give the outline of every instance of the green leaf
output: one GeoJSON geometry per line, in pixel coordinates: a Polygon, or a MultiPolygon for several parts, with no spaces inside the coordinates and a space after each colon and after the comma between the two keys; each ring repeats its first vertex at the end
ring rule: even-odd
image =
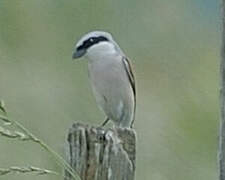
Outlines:
{"type": "Polygon", "coordinates": [[[3,100],[0,100],[0,110],[4,113],[6,114],[5,104],[3,100]]]}

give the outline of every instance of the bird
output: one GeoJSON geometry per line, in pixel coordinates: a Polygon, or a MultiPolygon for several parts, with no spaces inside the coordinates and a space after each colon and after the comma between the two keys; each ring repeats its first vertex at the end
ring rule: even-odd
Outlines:
{"type": "Polygon", "coordinates": [[[112,36],[109,32],[101,31],[92,31],[82,36],[77,42],[73,51],[72,56],[73,59],[84,57],[88,60],[88,75],[93,92],[98,106],[103,112],[106,116],[106,120],[102,123],[102,127],[106,125],[109,121],[113,121],[114,127],[128,128],[132,128],[134,123],[136,107],[136,94],[135,79],[131,64],[127,56],[123,52],[112,36]]]}

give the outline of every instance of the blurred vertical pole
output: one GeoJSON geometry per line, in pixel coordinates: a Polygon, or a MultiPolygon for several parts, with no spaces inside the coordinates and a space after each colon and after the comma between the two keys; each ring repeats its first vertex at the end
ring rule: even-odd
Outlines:
{"type": "Polygon", "coordinates": [[[221,118],[220,126],[219,145],[219,179],[221,180],[225,180],[225,0],[222,0],[222,39],[221,58],[220,70],[221,76],[220,98],[221,106],[221,118]]]}

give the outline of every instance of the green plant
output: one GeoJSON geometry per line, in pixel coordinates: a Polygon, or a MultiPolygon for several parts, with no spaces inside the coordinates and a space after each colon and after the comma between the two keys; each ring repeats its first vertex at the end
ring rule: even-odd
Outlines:
{"type": "MultiPolygon", "coordinates": [[[[30,141],[38,144],[39,145],[49,153],[50,153],[57,163],[65,169],[71,176],[75,180],[80,180],[79,176],[65,160],[53,150],[44,142],[41,140],[27,129],[20,123],[17,121],[10,118],[9,118],[8,114],[6,110],[4,101],[0,100],[0,111],[1,109],[2,113],[0,116],[0,120],[4,121],[4,126],[0,126],[0,135],[4,136],[8,138],[13,138],[19,140],[26,141],[30,141]],[[18,131],[11,131],[5,127],[10,125],[11,126],[16,126],[14,127],[18,129],[18,131]]],[[[20,172],[37,172],[40,174],[59,174],[57,173],[49,170],[31,167],[25,168],[18,167],[14,167],[12,168],[4,169],[0,170],[0,175],[3,175],[13,171],[20,172]]]]}

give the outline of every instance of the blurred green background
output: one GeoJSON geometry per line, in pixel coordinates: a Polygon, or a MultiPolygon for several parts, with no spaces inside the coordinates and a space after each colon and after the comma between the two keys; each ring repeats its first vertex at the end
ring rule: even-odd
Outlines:
{"type": "MultiPolygon", "coordinates": [[[[118,43],[132,61],[136,72],[137,90],[137,112],[135,127],[138,135],[136,180],[211,180],[217,178],[217,142],[219,118],[219,87],[220,31],[220,1],[204,0],[174,0],[170,1],[158,0],[145,0],[141,1],[127,0],[111,0],[107,1],[99,0],[22,0],[18,1],[6,0],[0,0],[0,99],[4,99],[11,117],[19,121],[64,157],[64,146],[68,128],[76,121],[96,125],[103,122],[104,116],[98,109],[91,91],[87,75],[87,61],[83,59],[79,61],[72,61],[71,55],[75,43],[84,33],[94,30],[103,30],[111,32],[118,43]]],[[[31,143],[18,142],[0,136],[0,167],[32,165],[60,171],[60,168],[50,156],[38,146],[31,143]]],[[[1,180],[60,180],[63,178],[52,176],[20,175],[9,175],[0,177],[1,180]]]]}

